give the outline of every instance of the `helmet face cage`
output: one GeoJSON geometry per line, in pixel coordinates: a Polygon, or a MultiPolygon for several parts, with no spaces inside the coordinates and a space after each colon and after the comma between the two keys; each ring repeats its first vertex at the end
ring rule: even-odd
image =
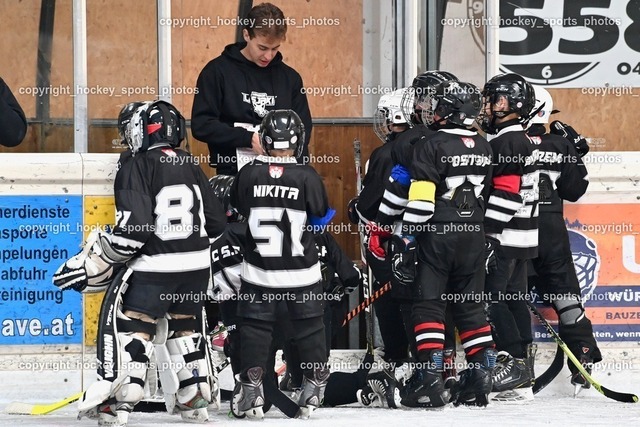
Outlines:
{"type": "Polygon", "coordinates": [[[402,105],[407,88],[402,88],[381,96],[378,102],[378,107],[373,117],[373,123],[374,131],[379,138],[385,143],[389,135],[394,132],[393,126],[399,126],[406,127],[407,123],[404,111],[402,105]]]}
{"type": "Polygon", "coordinates": [[[374,132],[383,143],[387,141],[387,135],[392,132],[389,127],[390,123],[389,116],[390,112],[388,108],[378,108],[374,114],[373,119],[373,124],[374,132]]]}
{"type": "Polygon", "coordinates": [[[138,152],[148,147],[147,118],[146,110],[151,103],[149,102],[145,102],[137,108],[127,126],[125,133],[125,137],[130,149],[134,155],[138,152]]]}
{"type": "Polygon", "coordinates": [[[485,85],[482,92],[483,100],[483,107],[482,112],[478,117],[478,123],[482,129],[489,133],[495,133],[496,124],[495,122],[497,118],[501,118],[513,113],[518,114],[520,123],[524,125],[530,120],[530,115],[535,103],[535,93],[532,85],[521,76],[514,73],[498,75],[489,80],[485,85]],[[507,110],[501,111],[495,111],[493,107],[502,98],[506,98],[508,105],[507,110]]]}
{"type": "Polygon", "coordinates": [[[458,78],[450,72],[434,70],[425,72],[415,77],[410,88],[406,90],[406,100],[404,96],[402,106],[403,112],[407,112],[406,121],[411,126],[433,122],[433,112],[431,111],[431,96],[433,95],[435,87],[439,84],[446,81],[458,81],[458,78]]]}
{"type": "Polygon", "coordinates": [[[432,112],[432,121],[430,125],[437,128],[440,122],[446,120],[448,125],[452,125],[465,128],[472,126],[479,114],[482,107],[482,103],[479,89],[471,83],[454,81],[442,82],[437,86],[431,99],[430,109],[432,112]],[[439,118],[436,122],[434,118],[436,114],[439,118]]]}
{"type": "Polygon", "coordinates": [[[142,102],[132,102],[125,105],[121,110],[118,116],[118,124],[117,122],[118,134],[120,139],[120,143],[124,145],[125,144],[131,147],[130,132],[128,129],[129,124],[134,114],[138,108],[145,104],[142,102]]]}
{"type": "Polygon", "coordinates": [[[402,97],[401,104],[401,110],[405,120],[409,127],[413,127],[416,120],[414,116],[415,94],[415,89],[412,87],[407,87],[402,97]]]}
{"type": "Polygon", "coordinates": [[[261,145],[265,152],[270,155],[273,150],[294,150],[294,157],[299,157],[302,153],[305,140],[305,134],[304,125],[298,115],[292,110],[273,110],[268,112],[261,124],[259,132],[261,145]]]}

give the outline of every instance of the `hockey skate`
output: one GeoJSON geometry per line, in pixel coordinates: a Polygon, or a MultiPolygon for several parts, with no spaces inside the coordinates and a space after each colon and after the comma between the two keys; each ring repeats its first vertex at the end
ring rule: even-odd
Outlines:
{"type": "Polygon", "coordinates": [[[300,407],[300,418],[308,418],[314,410],[320,406],[324,398],[324,393],[330,373],[329,368],[316,368],[313,372],[313,379],[305,375],[303,379],[302,386],[299,392],[298,399],[298,404],[300,407]]]}
{"type": "Polygon", "coordinates": [[[252,367],[247,372],[247,380],[236,381],[230,406],[232,415],[238,418],[243,418],[246,416],[250,418],[262,419],[264,416],[263,407],[264,403],[263,384],[263,369],[259,367],[252,367]]]}
{"type": "Polygon", "coordinates": [[[398,388],[396,379],[393,373],[383,369],[382,371],[374,373],[368,375],[367,379],[367,383],[373,392],[378,398],[378,400],[383,408],[389,408],[396,409],[400,407],[400,393],[398,388]]]}
{"type": "Polygon", "coordinates": [[[457,374],[455,364],[455,349],[451,348],[446,348],[444,352],[443,380],[445,389],[451,389],[456,384],[457,380],[457,374]]]}
{"type": "Polygon", "coordinates": [[[222,322],[218,322],[217,326],[214,329],[209,335],[209,337],[211,344],[211,348],[215,351],[223,353],[224,351],[224,347],[225,341],[228,335],[227,329],[222,322]]]}
{"type": "Polygon", "coordinates": [[[499,352],[497,358],[495,370],[492,377],[492,392],[490,398],[491,402],[498,402],[521,403],[533,400],[533,396],[532,381],[529,367],[525,359],[521,358],[514,358],[506,352],[499,352]]]}
{"type": "Polygon", "coordinates": [[[127,426],[129,414],[133,411],[133,405],[129,403],[115,403],[113,404],[102,404],[96,408],[97,413],[92,414],[84,413],[78,416],[78,420],[83,416],[87,416],[90,418],[97,418],[98,422],[98,426],[105,427],[125,427],[127,426]]]}
{"type": "Polygon", "coordinates": [[[430,358],[432,361],[421,364],[415,371],[413,376],[409,381],[405,388],[401,401],[401,405],[412,408],[436,408],[444,406],[448,403],[450,398],[449,391],[445,390],[442,376],[443,368],[443,350],[432,351],[430,358]]]}
{"type": "Polygon", "coordinates": [[[473,366],[461,372],[459,381],[453,386],[451,402],[456,406],[461,405],[486,407],[488,403],[488,396],[492,389],[492,375],[495,364],[497,353],[494,349],[485,349],[484,360],[480,366],[473,366]]]}
{"type": "Polygon", "coordinates": [[[192,400],[184,404],[182,404],[176,401],[174,411],[180,414],[183,421],[190,423],[204,423],[208,421],[208,413],[207,408],[209,403],[199,391],[192,400]]]}
{"type": "MultiPolygon", "coordinates": [[[[569,360],[568,362],[568,366],[571,372],[571,383],[574,387],[574,397],[577,397],[580,392],[584,389],[588,389],[591,387],[591,383],[587,381],[583,374],[579,371],[575,365],[569,360]]],[[[579,353],[574,353],[579,361],[590,376],[592,371],[593,361],[592,355],[594,350],[588,344],[581,342],[579,353]]]]}

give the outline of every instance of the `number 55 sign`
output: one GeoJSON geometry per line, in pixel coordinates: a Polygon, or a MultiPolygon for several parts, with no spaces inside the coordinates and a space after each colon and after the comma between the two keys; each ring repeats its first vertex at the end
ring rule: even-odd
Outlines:
{"type": "Polygon", "coordinates": [[[640,0],[510,0],[500,2],[500,67],[502,72],[513,72],[523,75],[532,83],[557,87],[593,87],[607,84],[613,86],[640,86],[640,0]]]}

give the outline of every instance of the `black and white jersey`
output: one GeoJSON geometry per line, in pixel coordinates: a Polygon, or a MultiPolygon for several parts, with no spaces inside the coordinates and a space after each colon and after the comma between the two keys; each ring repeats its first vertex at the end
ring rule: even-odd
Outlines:
{"type": "MultiPolygon", "coordinates": [[[[389,226],[399,221],[406,207],[408,200],[409,185],[393,177],[390,168],[384,176],[383,183],[383,195],[376,218],[377,222],[382,225],[389,226]]],[[[434,135],[434,131],[423,125],[417,125],[398,135],[392,147],[391,154],[391,159],[393,166],[398,165],[404,167],[408,172],[414,160],[414,153],[415,149],[430,137],[434,135]]]]}
{"type": "Polygon", "coordinates": [[[247,228],[247,224],[237,222],[228,224],[223,234],[211,244],[211,260],[212,280],[213,286],[210,296],[218,302],[222,302],[238,298],[241,282],[241,277],[243,257],[247,228]]]}
{"type": "Polygon", "coordinates": [[[148,280],[167,280],[166,274],[179,273],[183,279],[191,272],[199,272],[210,267],[209,241],[224,232],[226,218],[222,206],[212,193],[206,177],[189,153],[166,146],[155,146],[132,157],[130,152],[123,153],[120,158],[114,186],[116,210],[116,222],[111,240],[114,248],[122,253],[134,256],[127,264],[141,278],[148,280]]]}
{"type": "Polygon", "coordinates": [[[233,184],[231,203],[247,220],[248,227],[246,248],[242,276],[243,280],[256,286],[275,288],[292,288],[309,286],[321,281],[321,272],[313,235],[308,228],[309,217],[324,217],[329,209],[327,195],[321,178],[311,166],[296,164],[294,158],[278,158],[258,156],[253,162],[240,170],[233,184]]]}
{"type": "Polygon", "coordinates": [[[539,144],[529,138],[520,124],[514,120],[503,124],[498,133],[490,141],[493,152],[494,167],[491,190],[485,215],[485,232],[499,240],[507,257],[519,259],[528,259],[537,257],[538,235],[538,209],[539,173],[537,163],[539,144]]]}
{"type": "Polygon", "coordinates": [[[403,218],[404,225],[408,234],[418,234],[421,230],[420,226],[427,222],[436,223],[482,223],[484,218],[485,202],[488,194],[492,172],[492,151],[489,143],[474,131],[463,129],[442,129],[415,147],[415,158],[410,169],[412,181],[409,193],[409,200],[403,218]]]}
{"type": "Polygon", "coordinates": [[[369,159],[367,171],[364,177],[357,205],[357,210],[360,216],[368,221],[375,221],[384,192],[384,182],[389,176],[394,165],[392,159],[391,154],[393,147],[397,140],[387,142],[374,150],[369,159]]]}
{"type": "Polygon", "coordinates": [[[540,171],[539,196],[539,209],[540,215],[547,212],[562,213],[563,209],[562,199],[572,202],[577,201],[586,191],[589,183],[587,170],[573,144],[562,136],[547,133],[543,125],[537,124],[532,126],[527,132],[531,139],[538,142],[538,148],[539,152],[537,157],[540,171]]]}

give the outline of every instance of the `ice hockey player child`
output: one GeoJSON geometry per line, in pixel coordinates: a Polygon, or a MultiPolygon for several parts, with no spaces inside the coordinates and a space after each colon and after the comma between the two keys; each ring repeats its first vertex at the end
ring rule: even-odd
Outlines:
{"type": "MultiPolygon", "coordinates": [[[[391,152],[398,136],[409,128],[407,121],[409,114],[405,114],[400,108],[406,88],[382,96],[378,103],[378,109],[374,117],[374,131],[384,144],[375,149],[368,160],[363,181],[363,188],[359,195],[349,203],[349,217],[351,222],[366,230],[369,223],[374,222],[384,191],[384,180],[390,173],[393,166],[391,152]]],[[[400,363],[408,360],[409,355],[408,350],[411,340],[406,337],[404,317],[410,321],[410,305],[407,294],[403,297],[401,290],[393,288],[374,303],[376,317],[378,321],[385,350],[385,361],[400,363]]],[[[358,394],[359,402],[366,406],[385,406],[396,407],[395,396],[396,380],[389,368],[371,374],[367,384],[358,394]],[[388,402],[385,395],[391,397],[388,402]]],[[[390,260],[385,257],[376,257],[365,247],[366,262],[372,273],[372,288],[374,292],[390,282],[392,278],[390,260]]]]}
{"type": "MultiPolygon", "coordinates": [[[[411,86],[404,92],[401,104],[401,109],[412,128],[398,135],[388,149],[391,159],[386,170],[377,173],[381,173],[380,188],[377,193],[382,195],[378,202],[377,211],[373,213],[374,219],[367,226],[369,233],[367,259],[371,259],[370,264],[375,265],[385,261],[386,272],[393,286],[394,282],[390,269],[390,260],[387,254],[387,246],[391,233],[401,233],[402,215],[407,202],[410,180],[408,171],[413,160],[415,147],[423,142],[436,132],[426,125],[430,115],[429,102],[436,86],[444,81],[458,81],[457,77],[448,72],[435,70],[422,73],[415,77],[411,86]]],[[[392,287],[389,298],[401,302],[407,342],[412,349],[412,355],[416,354],[410,306],[413,297],[409,288],[399,284],[392,287]]],[[[446,369],[443,375],[446,379],[447,388],[451,386],[455,380],[454,358],[455,352],[455,332],[450,314],[448,311],[445,334],[446,338],[445,348],[446,366],[452,369],[446,369]]],[[[388,329],[389,340],[385,340],[385,333],[381,332],[385,346],[385,354],[388,360],[398,360],[399,354],[404,354],[406,359],[407,344],[398,348],[397,327],[388,329]]],[[[385,310],[382,315],[390,315],[391,310],[385,310]]],[[[383,382],[389,382],[388,378],[383,382]]]]}
{"type": "MultiPolygon", "coordinates": [[[[212,300],[217,302],[221,319],[227,333],[223,350],[225,354],[229,358],[234,376],[240,374],[240,342],[239,323],[240,319],[237,313],[238,298],[240,287],[240,279],[247,226],[245,221],[229,203],[231,187],[235,177],[227,175],[218,175],[210,180],[211,191],[221,203],[226,214],[227,226],[223,234],[211,244],[212,287],[211,292],[212,300]]],[[[209,329],[213,331],[217,322],[213,319],[208,318],[209,329]]]]}
{"type": "MultiPolygon", "coordinates": [[[[223,235],[211,245],[213,281],[212,297],[219,303],[223,322],[229,334],[225,342],[225,353],[230,359],[234,374],[240,374],[239,330],[241,326],[236,312],[240,281],[243,255],[245,251],[245,238],[247,225],[234,207],[229,204],[233,176],[219,175],[210,180],[212,190],[224,206],[229,223],[223,235]]],[[[331,337],[331,322],[327,320],[333,313],[331,302],[335,300],[339,303],[343,295],[354,291],[361,283],[360,273],[339,246],[331,234],[322,231],[323,227],[317,227],[319,232],[313,234],[320,262],[325,295],[329,294],[325,308],[325,339],[328,353],[331,337]]],[[[363,366],[355,373],[331,373],[325,393],[324,406],[334,406],[356,402],[356,391],[364,386],[371,361],[369,359],[366,370],[363,366]]],[[[287,371],[281,383],[281,389],[288,391],[295,391],[301,387],[303,378],[297,347],[293,339],[283,347],[287,363],[287,371]]],[[[273,335],[290,337],[292,333],[289,323],[286,319],[279,319],[279,324],[275,327],[285,329],[273,335]]],[[[272,346],[272,354],[278,348],[272,346]]],[[[283,339],[273,338],[281,343],[283,339]]],[[[268,364],[268,370],[273,369],[268,364]]]]}
{"type": "MultiPolygon", "coordinates": [[[[545,125],[549,123],[550,115],[554,113],[552,97],[546,89],[535,85],[536,103],[535,111],[540,109],[530,122],[531,125],[527,132],[531,139],[538,140],[540,172],[539,229],[538,257],[531,260],[533,269],[529,271],[529,286],[535,288],[544,302],[550,303],[559,316],[559,335],[589,373],[593,364],[602,360],[601,353],[594,338],[592,324],[587,316],[581,300],[581,292],[572,257],[568,234],[563,213],[563,199],[574,203],[586,192],[588,185],[588,173],[581,159],[590,150],[587,142],[570,126],[558,121],[551,122],[551,133],[547,132],[545,125]]],[[[572,374],[571,382],[575,387],[575,394],[590,385],[572,362],[567,361],[572,374]]]]}
{"type": "Polygon", "coordinates": [[[231,203],[248,221],[247,244],[243,264],[238,312],[242,315],[241,340],[241,373],[239,377],[241,386],[235,392],[233,400],[237,413],[262,419],[264,398],[262,384],[275,320],[277,302],[285,300],[303,366],[304,378],[298,403],[306,416],[321,404],[328,375],[323,319],[323,295],[320,264],[312,233],[306,229],[308,224],[325,224],[332,215],[322,180],[311,166],[296,164],[296,156],[305,137],[303,124],[295,112],[288,110],[273,110],[265,116],[260,129],[261,142],[267,155],[258,157],[250,164],[241,169],[232,186],[231,203]]]}
{"type": "Polygon", "coordinates": [[[492,399],[502,401],[524,401],[534,399],[532,390],[534,350],[532,343],[531,320],[526,301],[527,286],[526,271],[527,260],[537,257],[538,233],[537,225],[538,177],[535,154],[538,147],[524,132],[523,124],[527,121],[535,103],[534,89],[521,75],[510,73],[495,76],[486,83],[483,90],[484,106],[478,122],[487,135],[493,151],[494,169],[484,222],[488,242],[495,255],[495,268],[490,268],[486,278],[485,289],[489,296],[488,315],[497,349],[500,353],[493,380],[493,391],[497,393],[492,399]]]}
{"type": "MultiPolygon", "coordinates": [[[[154,351],[159,364],[163,364],[160,374],[168,410],[191,422],[205,422],[208,418],[207,407],[211,399],[211,385],[208,366],[204,354],[204,343],[196,317],[201,311],[210,273],[209,248],[210,239],[220,236],[226,224],[222,207],[209,190],[206,176],[195,162],[184,159],[191,155],[178,148],[186,133],[185,120],[175,107],[163,101],[129,104],[121,111],[118,121],[122,139],[130,149],[121,155],[114,185],[116,212],[116,223],[111,234],[99,230],[91,234],[82,252],[62,265],[54,275],[53,283],[60,288],[88,292],[104,289],[113,280],[105,297],[98,331],[99,380],[86,390],[78,405],[80,416],[98,417],[99,425],[125,426],[135,404],[143,398],[148,369],[155,374],[155,367],[150,365],[154,351]]],[[[149,386],[152,390],[156,384],[155,376],[149,377],[149,386]]]]}
{"type": "Polygon", "coordinates": [[[417,352],[417,364],[415,372],[405,389],[401,404],[410,407],[441,407],[448,403],[484,406],[488,403],[496,354],[490,328],[485,318],[482,302],[476,298],[483,291],[485,268],[484,210],[491,177],[492,153],[489,143],[474,131],[469,129],[480,112],[481,100],[478,88],[468,82],[448,81],[435,86],[429,107],[433,115],[428,126],[438,131],[415,148],[415,158],[411,165],[410,174],[412,178],[407,205],[403,217],[403,237],[394,236],[392,246],[418,247],[411,252],[417,257],[417,267],[413,261],[405,264],[415,269],[415,279],[410,284],[414,298],[412,314],[417,352]],[[465,351],[468,368],[461,372],[459,383],[453,386],[450,396],[443,382],[445,333],[445,310],[449,304],[465,351]],[[445,295],[459,295],[459,299],[449,298],[445,295]]]}

